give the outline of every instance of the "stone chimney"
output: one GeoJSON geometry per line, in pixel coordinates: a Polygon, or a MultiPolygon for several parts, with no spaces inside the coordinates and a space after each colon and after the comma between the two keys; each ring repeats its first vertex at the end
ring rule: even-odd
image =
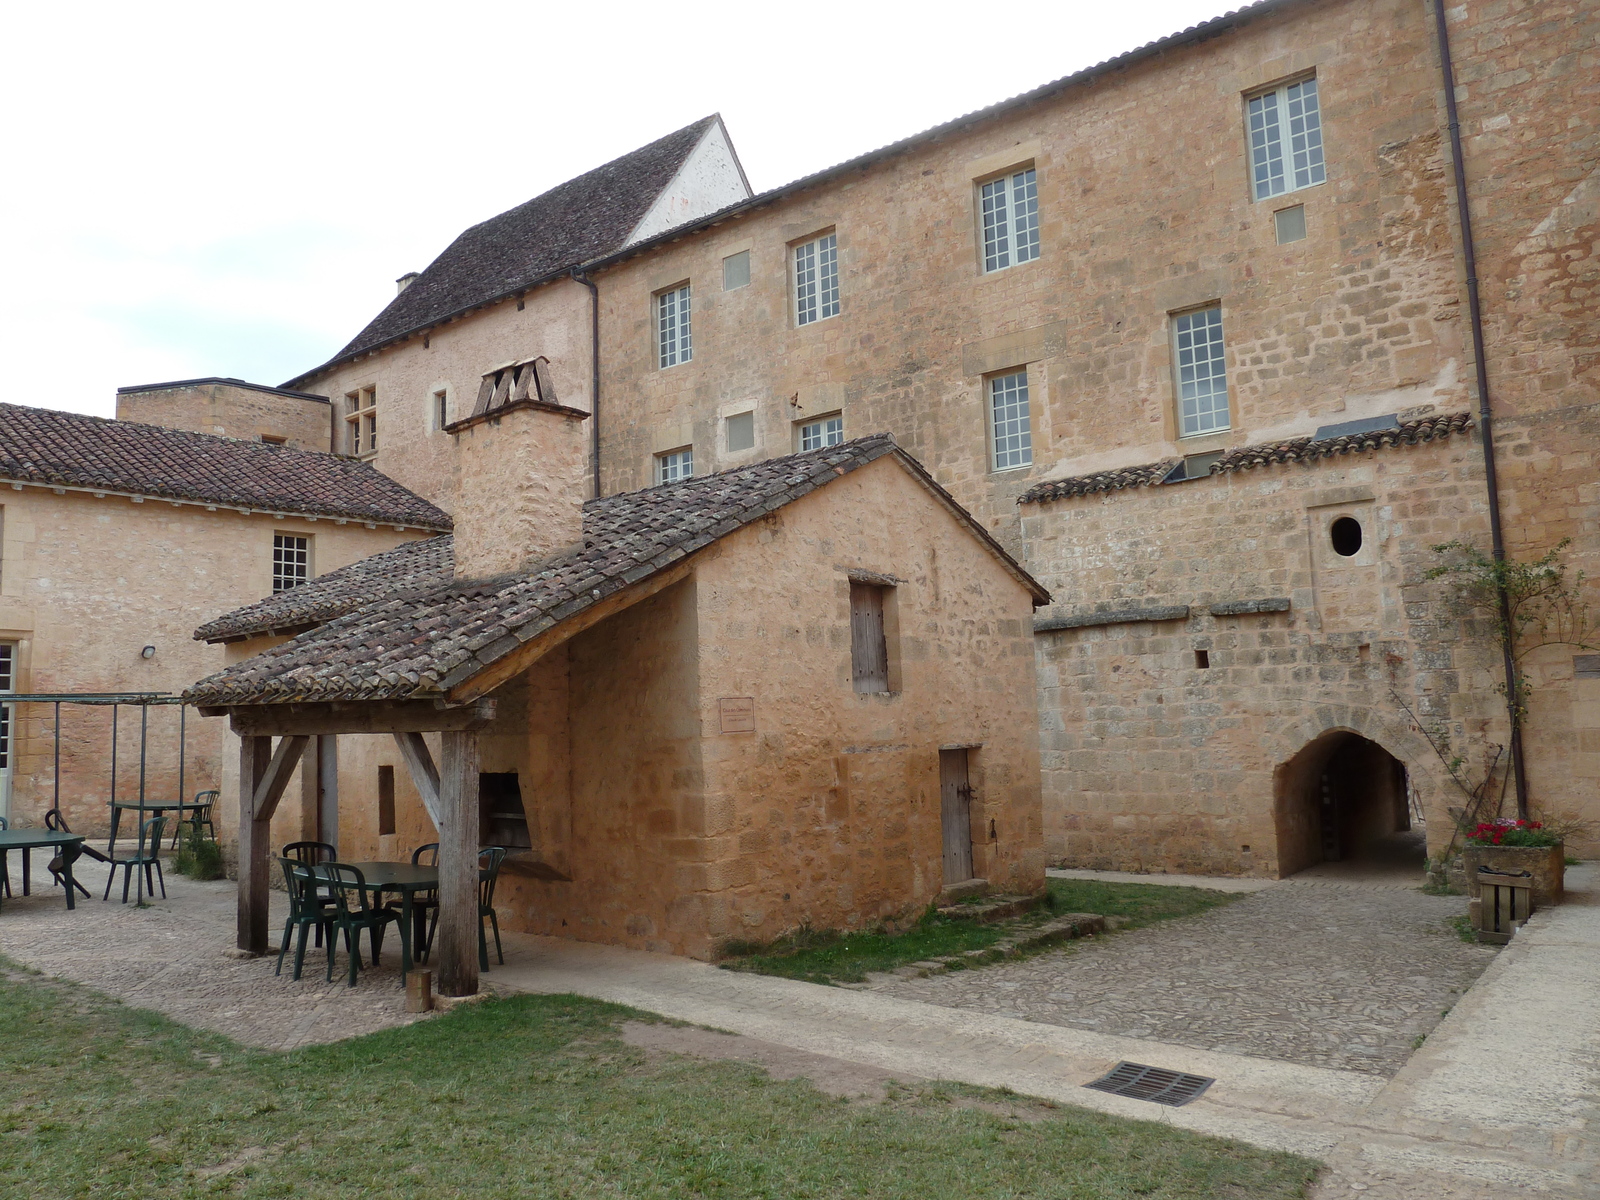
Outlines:
{"type": "Polygon", "coordinates": [[[538,559],[582,545],[582,504],[590,493],[587,413],[536,398],[513,400],[446,426],[456,441],[455,575],[462,579],[486,578],[514,571],[538,559]]]}
{"type": "Polygon", "coordinates": [[[419,277],[420,273],[413,271],[404,274],[396,279],[397,295],[405,290],[409,286],[419,277]]]}

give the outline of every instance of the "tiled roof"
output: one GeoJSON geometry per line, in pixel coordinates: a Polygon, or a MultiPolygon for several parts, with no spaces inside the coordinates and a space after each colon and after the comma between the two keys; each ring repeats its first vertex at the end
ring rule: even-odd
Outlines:
{"type": "Polygon", "coordinates": [[[0,479],[192,501],[246,509],[407,525],[438,531],[452,528],[448,515],[367,464],[322,453],[169,428],[9,404],[0,404],[0,479]]]}
{"type": "Polygon", "coordinates": [[[647,579],[741,527],[881,457],[892,454],[1045,604],[1048,594],[885,433],[827,448],[586,503],[583,548],[544,560],[525,571],[482,581],[454,581],[424,594],[392,594],[198,682],[185,694],[192,704],[215,705],[423,698],[436,698],[477,675],[522,644],[616,592],[647,579]]]}
{"type": "MultiPolygon", "coordinates": [[[[1471,428],[1473,418],[1466,412],[1421,418],[1395,427],[1322,439],[1309,436],[1231,449],[1210,467],[1210,474],[1223,474],[1271,464],[1309,462],[1338,455],[1422,443],[1444,438],[1471,428]]],[[[1182,460],[1172,458],[1145,465],[1041,482],[1028,489],[1017,499],[1019,504],[1036,503],[1157,484],[1182,460]]]]}
{"type": "Polygon", "coordinates": [[[506,295],[620,248],[717,118],[712,115],[564,183],[524,203],[464,231],[356,337],[325,364],[284,385],[289,388],[342,361],[506,295]]]}
{"type": "Polygon", "coordinates": [[[385,595],[414,594],[443,586],[453,579],[453,539],[449,534],[414,540],[320,576],[303,585],[282,591],[211,621],[195,631],[194,639],[212,642],[231,641],[267,633],[297,633],[341,616],[385,595]]]}

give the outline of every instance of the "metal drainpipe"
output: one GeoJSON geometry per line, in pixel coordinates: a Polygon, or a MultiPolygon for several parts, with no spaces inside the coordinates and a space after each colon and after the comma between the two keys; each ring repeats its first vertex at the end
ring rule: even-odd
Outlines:
{"type": "Polygon", "coordinates": [[[600,385],[601,381],[600,346],[599,302],[597,285],[578,268],[573,268],[569,274],[572,279],[589,289],[591,296],[591,345],[592,351],[591,374],[591,467],[593,479],[593,495],[595,499],[601,498],[600,452],[600,385]]]}
{"type": "MultiPolygon", "coordinates": [[[[1462,255],[1466,281],[1479,405],[1478,422],[1483,452],[1493,554],[1496,563],[1506,560],[1500,504],[1474,239],[1468,197],[1452,60],[1443,0],[1432,0],[1448,122],[1462,255]]],[[[1511,728],[1511,753],[1519,819],[1528,819],[1528,793],[1520,722],[1517,716],[1517,672],[1514,658],[1508,601],[1503,588],[1500,594],[1503,667],[1511,728]]]]}

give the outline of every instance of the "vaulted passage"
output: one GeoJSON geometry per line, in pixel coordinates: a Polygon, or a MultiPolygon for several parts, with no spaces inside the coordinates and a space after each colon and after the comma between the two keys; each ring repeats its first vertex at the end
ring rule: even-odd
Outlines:
{"type": "Polygon", "coordinates": [[[1285,877],[1322,862],[1345,862],[1422,869],[1425,850],[1421,830],[1413,831],[1405,766],[1378,744],[1350,731],[1330,731],[1314,740],[1276,770],[1276,818],[1280,877],[1285,877]]]}

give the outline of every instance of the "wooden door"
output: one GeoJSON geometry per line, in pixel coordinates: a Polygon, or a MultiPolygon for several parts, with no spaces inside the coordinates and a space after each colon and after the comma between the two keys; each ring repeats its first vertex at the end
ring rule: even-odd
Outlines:
{"type": "Polygon", "coordinates": [[[971,822],[971,792],[968,769],[968,751],[964,749],[940,750],[944,883],[948,885],[963,882],[973,877],[971,822]]]}

